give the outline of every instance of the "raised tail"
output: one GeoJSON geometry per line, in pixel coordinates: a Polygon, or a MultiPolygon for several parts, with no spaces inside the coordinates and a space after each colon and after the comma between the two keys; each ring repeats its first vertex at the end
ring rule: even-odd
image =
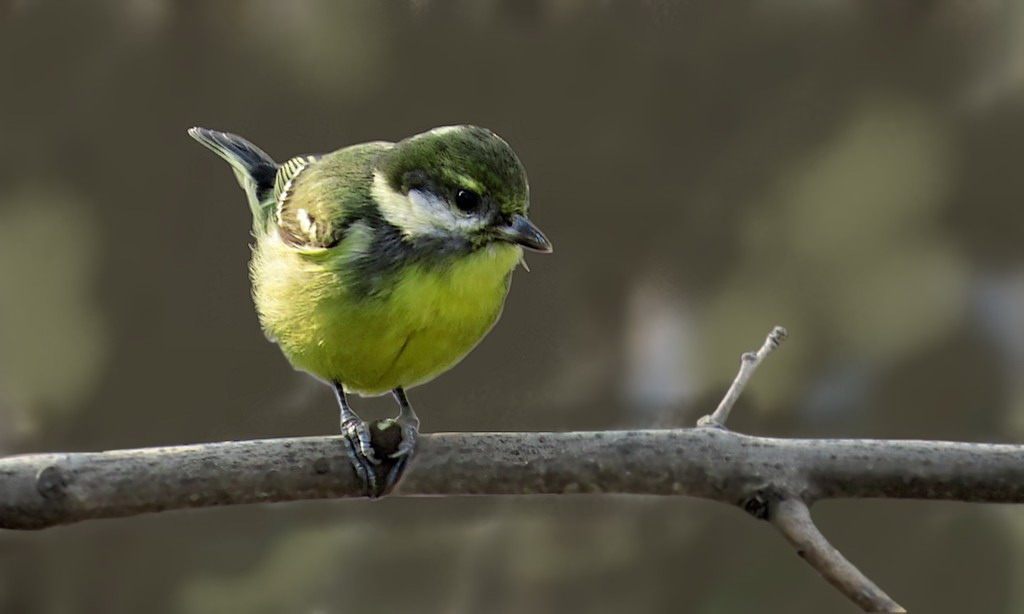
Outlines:
{"type": "Polygon", "coordinates": [[[272,196],[278,168],[277,163],[265,152],[245,139],[233,134],[211,130],[194,126],[187,131],[190,136],[220,156],[232,166],[239,184],[247,194],[249,205],[254,217],[254,224],[257,228],[263,225],[272,206],[268,201],[272,196]]]}

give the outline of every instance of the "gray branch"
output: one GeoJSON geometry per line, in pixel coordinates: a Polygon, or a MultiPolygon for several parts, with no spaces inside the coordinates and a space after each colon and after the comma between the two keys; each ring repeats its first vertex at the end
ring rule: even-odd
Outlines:
{"type": "MultiPolygon", "coordinates": [[[[808,508],[817,501],[830,498],[908,498],[1000,503],[1024,503],[1024,446],[911,440],[797,439],[754,437],[728,431],[721,426],[754,369],[785,335],[774,332],[760,352],[744,356],[740,374],[719,410],[692,429],[554,433],[452,433],[421,435],[407,471],[391,496],[584,494],[599,493],[693,496],[738,506],[758,518],[768,520],[822,576],[867,611],[904,611],[829,544],[814,525],[808,508]]],[[[95,518],[112,518],[186,508],[365,496],[364,483],[356,476],[339,436],[244,441],[105,452],[36,454],[0,458],[0,529],[40,529],[95,518]]]]}
{"type": "Polygon", "coordinates": [[[780,501],[770,515],[771,522],[790,543],[801,557],[808,561],[831,584],[866,611],[877,612],[905,612],[905,610],[847,560],[840,552],[831,545],[813,522],[807,504],[797,499],[785,499],[780,501]]]}
{"type": "MultiPolygon", "coordinates": [[[[694,496],[738,506],[783,528],[788,521],[772,517],[782,501],[798,501],[808,505],[825,498],[911,498],[1003,503],[1024,503],[1024,446],[929,441],[790,439],[754,437],[714,428],[669,430],[550,433],[458,433],[422,435],[415,457],[393,496],[575,494],[602,493],[694,496]]],[[[338,436],[230,442],[93,453],[37,454],[0,458],[0,528],[38,529],[95,518],[114,518],[168,510],[264,502],[363,496],[363,486],[354,473],[338,436]]],[[[805,554],[805,558],[828,578],[827,573],[805,554]]],[[[791,542],[795,533],[783,530],[791,542]]]]}
{"type": "MultiPolygon", "coordinates": [[[[740,506],[760,516],[774,499],[793,498],[809,503],[826,498],[910,498],[1002,503],[1024,503],[1024,446],[1012,445],[900,440],[790,439],[755,437],[715,428],[552,433],[449,433],[422,435],[410,467],[392,496],[573,494],[602,493],[694,496],[740,506]]],[[[363,496],[363,488],[349,465],[339,436],[257,440],[91,453],[33,454],[0,458],[0,528],[37,529],[94,518],[110,518],[177,509],[253,503],[363,496]]]]}

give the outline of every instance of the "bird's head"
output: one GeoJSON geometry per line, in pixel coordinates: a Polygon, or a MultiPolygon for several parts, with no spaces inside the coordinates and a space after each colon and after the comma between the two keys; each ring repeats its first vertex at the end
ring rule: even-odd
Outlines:
{"type": "Polygon", "coordinates": [[[528,218],[529,194],[526,174],[520,161],[507,143],[490,130],[470,125],[461,125],[435,129],[401,141],[381,157],[374,174],[373,196],[384,218],[399,229],[408,239],[439,239],[474,249],[497,243],[516,244],[535,251],[550,252],[553,247],[543,234],[528,218]]]}

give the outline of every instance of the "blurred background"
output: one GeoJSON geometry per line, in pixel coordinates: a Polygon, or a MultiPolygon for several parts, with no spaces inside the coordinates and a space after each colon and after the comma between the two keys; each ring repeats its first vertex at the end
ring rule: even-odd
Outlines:
{"type": "MultiPolygon", "coordinates": [[[[738,431],[773,436],[921,438],[1024,442],[1024,171],[1024,4],[1006,1],[590,2],[585,0],[181,3],[168,0],[72,2],[0,0],[0,454],[105,449],[337,432],[337,410],[330,390],[290,366],[257,327],[247,280],[249,213],[228,167],[184,134],[192,124],[238,132],[280,159],[369,140],[396,140],[441,124],[476,123],[496,130],[515,147],[531,176],[532,216],[557,246],[553,256],[529,256],[532,273],[518,272],[501,324],[461,366],[411,394],[428,431],[612,429],[691,425],[715,406],[746,350],[756,349],[773,324],[787,325],[792,339],[762,367],[729,424],[738,431]]],[[[87,523],[35,533],[0,532],[0,612],[299,612],[547,613],[856,611],[767,527],[728,507],[699,500],[610,496],[312,502],[183,512],[87,523]]],[[[825,534],[890,594],[914,612],[1024,612],[1024,508],[932,502],[824,502],[815,512],[825,534]]],[[[357,403],[367,418],[394,412],[389,398],[357,403]]]]}

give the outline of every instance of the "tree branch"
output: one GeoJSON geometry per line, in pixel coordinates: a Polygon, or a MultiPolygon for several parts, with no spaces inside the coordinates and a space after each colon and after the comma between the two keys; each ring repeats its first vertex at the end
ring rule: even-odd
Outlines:
{"type": "MultiPolygon", "coordinates": [[[[715,428],[666,430],[550,433],[454,433],[421,435],[414,460],[393,495],[501,495],[606,493],[695,496],[741,506],[758,516],[770,499],[797,498],[809,503],[826,498],[907,498],[1009,503],[1024,503],[1024,446],[927,441],[792,439],[753,437],[715,428]]],[[[0,458],[0,528],[37,529],[89,519],[121,517],[166,510],[252,503],[363,496],[363,488],[346,460],[339,436],[229,442],[94,453],[36,454],[0,458]]]]}
{"type": "MultiPolygon", "coordinates": [[[[744,355],[739,374],[719,408],[693,429],[558,433],[453,433],[421,435],[409,467],[392,496],[570,494],[605,493],[696,496],[738,506],[756,517],[770,521],[818,572],[865,610],[894,612],[903,610],[826,541],[810,518],[809,505],[826,498],[911,498],[1024,504],[1024,446],[910,440],[792,439],[753,437],[728,431],[723,424],[755,368],[786,335],[778,326],[758,353],[744,355]]],[[[215,443],[94,453],[35,454],[0,458],[0,529],[38,529],[96,518],[114,518],[168,510],[252,503],[364,496],[365,490],[346,457],[341,437],[313,437],[215,443]]]]}
{"type": "Polygon", "coordinates": [[[825,579],[863,609],[870,612],[902,612],[906,611],[865,576],[828,542],[813,522],[806,503],[793,499],[779,501],[770,514],[770,521],[796,549],[798,554],[820,573],[825,579]]]}

